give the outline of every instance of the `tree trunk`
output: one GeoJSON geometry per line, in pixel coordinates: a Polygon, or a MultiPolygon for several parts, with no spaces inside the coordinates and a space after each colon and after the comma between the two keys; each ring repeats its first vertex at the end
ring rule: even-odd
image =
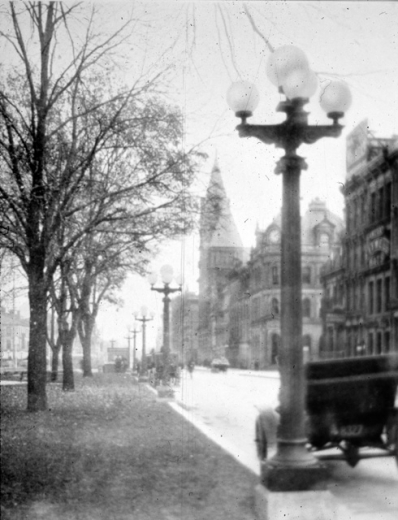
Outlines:
{"type": "Polygon", "coordinates": [[[85,314],[82,319],[79,328],[79,337],[82,345],[83,351],[83,377],[92,377],[93,375],[92,371],[91,356],[91,341],[94,319],[90,314],[85,314]]]}
{"type": "Polygon", "coordinates": [[[59,356],[61,348],[61,344],[60,337],[58,337],[57,340],[56,344],[53,346],[52,350],[52,354],[51,375],[51,381],[53,382],[57,381],[59,362],[59,356]]]}
{"type": "Polygon", "coordinates": [[[65,333],[65,340],[63,344],[62,356],[63,368],[63,391],[75,391],[72,355],[73,344],[76,334],[76,326],[72,323],[71,329],[65,333]]]}
{"type": "Polygon", "coordinates": [[[29,293],[30,315],[30,332],[29,343],[28,366],[27,407],[28,411],[42,411],[47,410],[46,379],[46,338],[47,316],[47,292],[42,269],[32,269],[29,275],[29,293]]]}

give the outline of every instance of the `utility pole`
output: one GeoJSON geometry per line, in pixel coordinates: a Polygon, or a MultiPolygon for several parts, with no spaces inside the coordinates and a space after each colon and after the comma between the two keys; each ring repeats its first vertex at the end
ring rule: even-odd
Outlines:
{"type": "MultiPolygon", "coordinates": [[[[124,338],[128,340],[128,360],[129,368],[132,368],[131,365],[132,356],[131,355],[130,340],[134,338],[130,335],[124,338]]],[[[131,332],[130,330],[129,332],[131,332]]]]}
{"type": "Polygon", "coordinates": [[[133,344],[133,349],[132,364],[132,368],[131,366],[133,373],[136,369],[136,350],[137,352],[136,345],[136,337],[140,330],[135,328],[131,331],[128,331],[133,334],[134,341],[133,344]]]}

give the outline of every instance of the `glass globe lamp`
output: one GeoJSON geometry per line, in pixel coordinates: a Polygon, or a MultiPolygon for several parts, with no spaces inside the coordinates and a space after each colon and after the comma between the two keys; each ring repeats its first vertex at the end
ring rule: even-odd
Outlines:
{"type": "Polygon", "coordinates": [[[163,265],[160,270],[161,278],[163,283],[168,284],[170,284],[173,278],[173,270],[172,266],[168,265],[163,265]]]}
{"type": "Polygon", "coordinates": [[[282,85],[283,91],[287,98],[291,100],[298,98],[308,99],[314,95],[316,91],[318,83],[316,74],[309,69],[295,69],[286,77],[282,85]]]}
{"type": "Polygon", "coordinates": [[[257,107],[260,99],[258,91],[255,85],[246,81],[240,81],[232,84],[227,91],[227,102],[230,107],[235,113],[237,117],[246,118],[251,116],[253,112],[257,107]]]}
{"type": "Polygon", "coordinates": [[[309,64],[305,53],[300,49],[294,46],[288,45],[287,46],[283,46],[275,50],[271,55],[267,63],[266,72],[269,79],[275,86],[284,88],[282,87],[287,77],[295,70],[309,70],[309,64]]]}
{"type": "Polygon", "coordinates": [[[156,272],[151,272],[148,277],[149,282],[152,287],[156,282],[157,280],[157,276],[156,272]]]}
{"type": "Polygon", "coordinates": [[[348,85],[344,82],[340,81],[328,80],[321,85],[320,102],[321,107],[327,114],[331,118],[335,120],[343,116],[346,111],[350,108],[352,101],[352,96],[348,85]]]}

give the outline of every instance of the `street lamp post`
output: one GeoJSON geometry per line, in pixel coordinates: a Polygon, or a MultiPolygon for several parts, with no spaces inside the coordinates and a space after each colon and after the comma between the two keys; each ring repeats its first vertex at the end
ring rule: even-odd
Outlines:
{"type": "Polygon", "coordinates": [[[246,121],[258,104],[259,96],[255,86],[247,82],[239,82],[232,84],[227,94],[229,104],[241,121],[237,128],[240,137],[255,137],[266,144],[272,144],[284,150],[285,154],[277,163],[275,173],[282,174],[283,192],[282,203],[281,284],[281,351],[279,355],[281,382],[280,405],[280,421],[278,432],[276,455],[272,459],[262,462],[262,482],[271,491],[299,491],[318,488],[324,475],[324,470],[315,457],[306,450],[305,415],[305,384],[301,340],[302,336],[301,281],[300,173],[308,167],[303,158],[297,155],[297,149],[302,143],[311,144],[324,137],[339,137],[343,128],[338,121],[350,105],[351,97],[348,87],[344,83],[328,81],[322,92],[320,104],[332,121],[331,125],[308,125],[308,114],[302,109],[316,90],[316,76],[310,69],[304,53],[295,47],[287,46],[276,50],[271,56],[267,66],[268,77],[287,98],[278,104],[277,110],[286,114],[286,121],[275,125],[248,125],[246,121]]]}
{"type": "Polygon", "coordinates": [[[138,316],[138,313],[134,313],[135,320],[142,322],[142,355],[140,375],[140,381],[146,381],[147,377],[147,370],[146,347],[146,326],[147,322],[153,320],[153,316],[147,318],[148,312],[147,306],[142,306],[140,312],[141,310],[141,317],[138,316]]]}
{"type": "Polygon", "coordinates": [[[179,280],[177,282],[179,286],[178,288],[173,288],[169,286],[173,280],[173,268],[169,265],[165,265],[161,267],[160,271],[163,287],[155,287],[157,279],[156,273],[151,273],[149,277],[149,281],[151,285],[151,290],[164,294],[163,303],[163,366],[163,381],[164,385],[167,385],[169,381],[170,353],[170,302],[171,300],[169,295],[176,292],[179,292],[183,289],[179,280]]]}
{"type": "Polygon", "coordinates": [[[136,337],[139,331],[139,330],[134,327],[135,328],[131,331],[129,332],[133,334],[133,349],[132,368],[132,372],[134,373],[136,369],[136,337]]]}

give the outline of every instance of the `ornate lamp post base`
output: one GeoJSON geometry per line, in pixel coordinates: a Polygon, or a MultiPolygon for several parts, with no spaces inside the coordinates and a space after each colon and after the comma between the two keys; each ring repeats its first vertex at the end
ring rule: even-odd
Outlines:
{"type": "Polygon", "coordinates": [[[269,491],[297,491],[326,490],[327,468],[319,463],[312,463],[307,466],[297,466],[293,464],[287,465],[282,465],[276,464],[271,461],[263,461],[261,464],[261,482],[269,491]]]}
{"type": "Polygon", "coordinates": [[[173,400],[175,396],[174,391],[173,389],[168,386],[167,386],[162,385],[157,388],[158,397],[163,399],[172,400],[173,400]]]}
{"type": "Polygon", "coordinates": [[[255,502],[256,516],[257,520],[287,520],[285,519],[306,520],[312,519],[321,520],[345,519],[351,516],[346,507],[336,501],[336,499],[330,491],[326,490],[317,490],[301,492],[273,492],[268,490],[261,484],[255,487],[255,502]]]}

